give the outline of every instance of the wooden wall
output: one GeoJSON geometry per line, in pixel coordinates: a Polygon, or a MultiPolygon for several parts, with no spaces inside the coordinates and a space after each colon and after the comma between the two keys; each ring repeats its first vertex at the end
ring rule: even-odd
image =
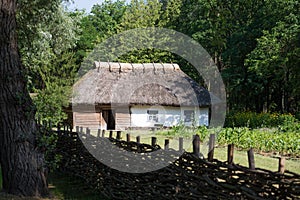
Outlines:
{"type": "Polygon", "coordinates": [[[91,129],[97,129],[101,126],[100,121],[101,123],[101,113],[92,113],[86,112],[88,113],[78,112],[74,112],[73,115],[73,127],[79,126],[83,127],[87,127],[91,129]]]}
{"type": "Polygon", "coordinates": [[[130,112],[129,108],[119,108],[115,110],[116,124],[116,130],[123,130],[131,126],[131,121],[130,112]]]}

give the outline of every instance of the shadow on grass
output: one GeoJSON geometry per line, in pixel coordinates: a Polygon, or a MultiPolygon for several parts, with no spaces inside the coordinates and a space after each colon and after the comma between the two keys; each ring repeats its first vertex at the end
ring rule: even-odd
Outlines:
{"type": "MultiPolygon", "coordinates": [[[[51,195],[50,199],[57,200],[107,200],[102,195],[95,191],[91,189],[86,185],[85,186],[84,181],[76,177],[74,177],[58,172],[54,172],[56,173],[51,173],[48,178],[49,187],[51,195]]],[[[24,200],[31,199],[33,198],[22,198],[2,193],[1,194],[2,186],[2,178],[1,167],[0,169],[0,200],[4,199],[7,200],[11,199],[15,200],[20,199],[24,200]]]]}
{"type": "Polygon", "coordinates": [[[65,174],[60,172],[50,173],[48,180],[50,191],[52,195],[53,195],[55,199],[59,199],[78,200],[104,200],[108,198],[105,198],[99,193],[89,188],[82,179],[68,175],[65,174]]]}

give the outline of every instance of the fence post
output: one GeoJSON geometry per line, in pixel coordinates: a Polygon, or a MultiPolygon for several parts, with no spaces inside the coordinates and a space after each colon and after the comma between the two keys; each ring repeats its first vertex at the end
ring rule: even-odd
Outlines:
{"type": "Polygon", "coordinates": [[[208,161],[212,162],[213,161],[214,153],[215,139],[215,134],[210,134],[209,143],[208,159],[208,161]]]}
{"type": "Polygon", "coordinates": [[[86,135],[89,136],[90,136],[90,130],[87,126],[86,131],[86,135]]]}
{"type": "Polygon", "coordinates": [[[45,120],[42,121],[42,126],[45,128],[47,128],[47,121],[45,120]]]}
{"type": "Polygon", "coordinates": [[[37,122],[40,126],[41,124],[41,118],[42,117],[38,116],[37,122]]]}
{"type": "Polygon", "coordinates": [[[109,138],[113,138],[113,131],[111,129],[109,133],[109,138]]]}
{"type": "Polygon", "coordinates": [[[227,159],[229,165],[230,163],[230,166],[233,162],[234,148],[234,144],[229,144],[228,146],[227,159]]]}
{"type": "Polygon", "coordinates": [[[49,128],[52,132],[53,124],[52,126],[52,121],[49,121],[49,128]]]}
{"type": "Polygon", "coordinates": [[[76,132],[79,133],[79,126],[76,126],[76,132]]]}
{"type": "Polygon", "coordinates": [[[155,146],[156,145],[157,139],[156,137],[152,137],[151,144],[153,146],[155,146]]]}
{"type": "Polygon", "coordinates": [[[80,134],[83,134],[83,127],[80,127],[80,134]]]}
{"type": "Polygon", "coordinates": [[[117,131],[117,135],[116,138],[117,140],[121,140],[121,131],[117,131]]]}
{"type": "Polygon", "coordinates": [[[128,132],[126,135],[127,142],[130,142],[130,134],[128,132]]]}
{"type": "Polygon", "coordinates": [[[282,174],[284,174],[285,170],[285,157],[280,157],[279,160],[278,172],[282,174]]]}
{"type": "Polygon", "coordinates": [[[247,152],[248,157],[249,169],[254,170],[255,170],[255,164],[254,153],[252,148],[250,148],[247,152]]]}
{"type": "Polygon", "coordinates": [[[100,138],[101,130],[102,129],[98,129],[97,136],[97,138],[100,138]]]}
{"type": "Polygon", "coordinates": [[[193,153],[196,157],[200,157],[200,138],[198,134],[197,133],[194,137],[193,142],[193,153]]]}
{"type": "Polygon", "coordinates": [[[169,139],[165,139],[164,149],[167,150],[169,149],[169,139]]]}
{"type": "Polygon", "coordinates": [[[105,130],[102,130],[102,136],[104,139],[105,135],[105,130]]]}
{"type": "Polygon", "coordinates": [[[60,129],[60,124],[58,122],[57,127],[57,131],[59,135],[61,134],[60,129]]]}
{"type": "Polygon", "coordinates": [[[140,140],[140,136],[138,136],[136,137],[137,147],[137,152],[140,153],[141,151],[140,140]]]}
{"type": "Polygon", "coordinates": [[[140,136],[137,136],[136,138],[136,142],[139,143],[140,143],[140,136]]]}
{"type": "Polygon", "coordinates": [[[179,152],[183,152],[183,137],[180,137],[179,140],[179,152]]]}

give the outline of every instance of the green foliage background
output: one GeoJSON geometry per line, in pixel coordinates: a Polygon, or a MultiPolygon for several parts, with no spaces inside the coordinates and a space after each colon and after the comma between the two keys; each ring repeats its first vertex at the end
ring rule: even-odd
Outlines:
{"type": "MultiPolygon", "coordinates": [[[[121,0],[114,1],[107,0],[100,4],[94,5],[90,14],[83,11],[67,11],[60,0],[45,1],[41,0],[18,0],[18,24],[19,44],[23,62],[27,69],[28,85],[29,92],[39,94],[35,99],[39,115],[44,119],[48,120],[53,118],[55,122],[61,121],[66,117],[60,108],[68,105],[68,97],[76,74],[84,58],[100,43],[114,35],[133,28],[158,27],[173,29],[191,37],[202,45],[210,54],[217,66],[226,85],[227,94],[228,110],[232,112],[260,112],[291,113],[299,117],[300,109],[300,86],[299,49],[300,45],[299,10],[299,1],[289,0],[250,0],[238,1],[216,0],[212,1],[198,0],[133,0],[128,3],[121,0]]],[[[186,61],[176,55],[156,49],[133,49],[129,53],[111,61],[130,62],[169,62],[178,63],[184,72],[209,89],[209,85],[205,85],[197,70],[186,61]]]]}

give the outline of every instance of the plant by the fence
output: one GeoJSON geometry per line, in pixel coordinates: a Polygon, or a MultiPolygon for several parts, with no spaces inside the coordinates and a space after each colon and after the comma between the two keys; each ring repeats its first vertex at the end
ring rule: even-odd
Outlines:
{"type": "Polygon", "coordinates": [[[222,145],[234,143],[238,147],[243,149],[254,148],[254,149],[266,152],[274,152],[282,154],[288,154],[292,156],[300,156],[300,143],[299,132],[294,131],[290,131],[282,132],[278,130],[274,129],[256,129],[252,130],[246,127],[242,128],[225,128],[220,131],[217,138],[219,143],[217,144],[222,145]]]}
{"type": "Polygon", "coordinates": [[[300,156],[300,123],[295,122],[293,123],[287,123],[277,128],[269,129],[271,128],[251,129],[247,127],[222,128],[220,132],[215,129],[209,129],[205,126],[201,126],[196,128],[189,128],[182,125],[176,126],[169,130],[161,130],[157,132],[158,135],[162,135],[170,138],[175,137],[190,137],[193,135],[198,134],[202,143],[207,140],[209,135],[213,133],[217,133],[217,145],[235,144],[237,148],[246,149],[252,148],[258,151],[268,152],[272,152],[280,154],[286,154],[290,156],[300,156]]]}
{"type": "Polygon", "coordinates": [[[297,122],[298,121],[295,116],[294,116],[290,114],[268,113],[243,112],[236,112],[232,111],[227,114],[225,122],[225,127],[238,127],[259,128],[267,127],[269,128],[287,125],[288,124],[292,124],[297,122]]]}
{"type": "Polygon", "coordinates": [[[55,154],[56,144],[58,139],[58,135],[47,127],[41,126],[39,130],[40,130],[39,134],[37,136],[37,144],[38,146],[44,154],[47,168],[51,170],[51,171],[56,169],[59,167],[59,163],[61,160],[62,156],[56,152],[55,154]]]}

